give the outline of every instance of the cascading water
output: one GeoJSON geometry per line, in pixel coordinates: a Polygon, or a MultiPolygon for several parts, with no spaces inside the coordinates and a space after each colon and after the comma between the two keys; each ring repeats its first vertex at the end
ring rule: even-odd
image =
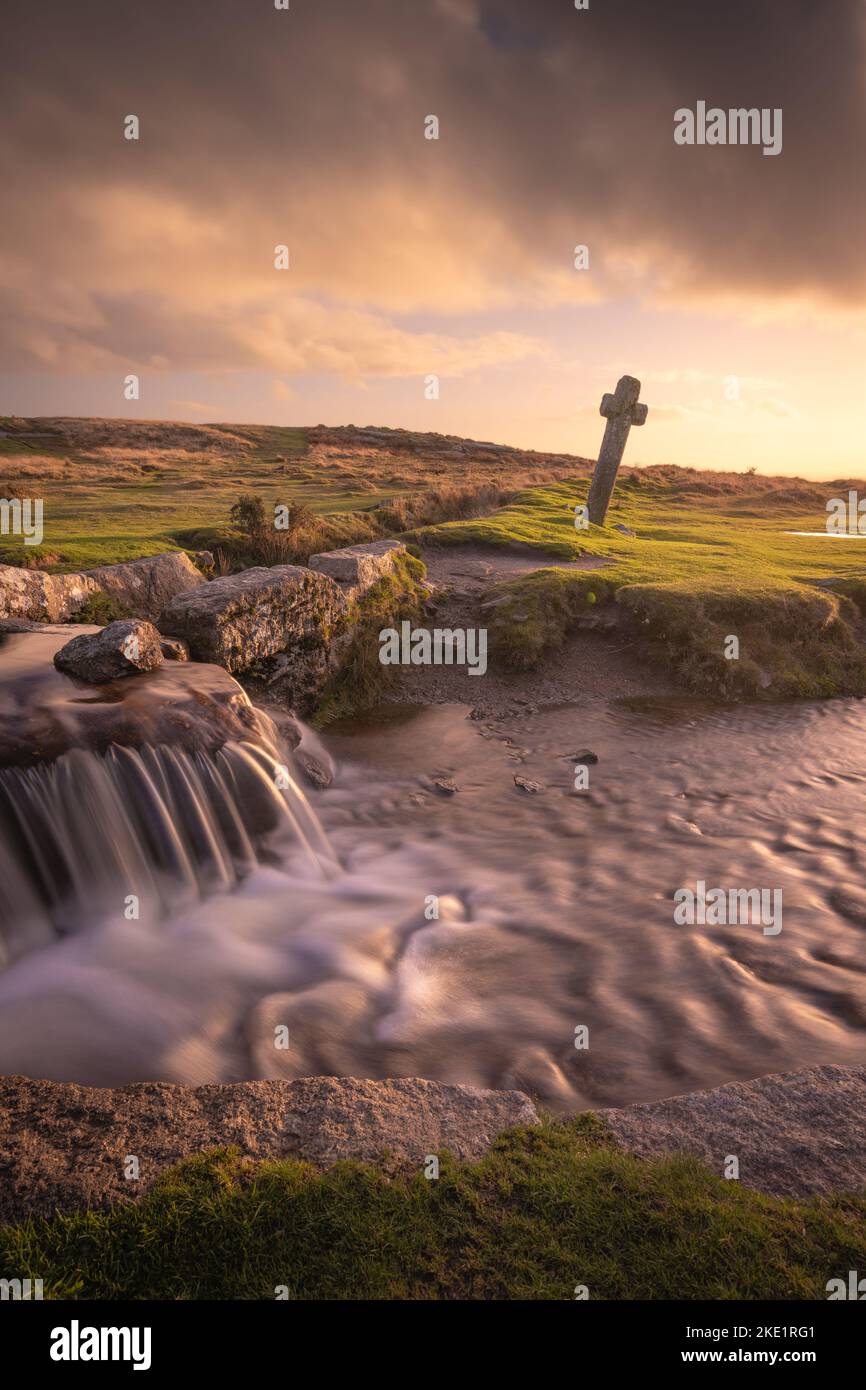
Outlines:
{"type": "Polygon", "coordinates": [[[289,765],[290,754],[273,749],[276,734],[271,725],[271,748],[230,741],[213,754],[169,747],[111,747],[104,753],[74,748],[51,764],[0,771],[0,965],[60,934],[82,930],[108,914],[133,914],[152,920],[186,908],[199,897],[234,888],[273,846],[292,838],[305,849],[312,869],[322,873],[334,867],[333,852],[289,765]]]}
{"type": "Polygon", "coordinates": [[[719,709],[688,701],[635,709],[613,702],[535,711],[487,724],[450,705],[330,730],[324,748],[305,730],[293,755],[281,748],[277,728],[219,668],[176,664],[98,692],[60,677],[50,664],[50,633],[10,638],[0,654],[0,891],[5,968],[0,965],[0,1071],[103,1086],[155,1079],[191,1083],[309,1075],[408,1076],[530,1091],[548,1107],[567,1110],[649,1099],[819,1062],[859,1062],[866,1025],[866,850],[861,827],[866,794],[862,703],[719,709]],[[681,926],[673,918],[673,893],[697,883],[784,892],[784,929],[775,937],[749,925],[681,926]],[[332,759],[333,785],[311,794],[316,816],[291,771],[332,759]],[[572,754],[587,745],[597,753],[588,791],[576,791],[572,754]],[[455,777],[456,794],[438,795],[434,778],[455,777]],[[577,1026],[588,1029],[589,1048],[575,1049],[577,1026]]]}
{"type": "MultiPolygon", "coordinates": [[[[281,978],[276,954],[244,944],[244,884],[271,876],[293,898],[303,886],[324,885],[340,872],[335,855],[301,785],[293,754],[273,720],[252,706],[240,686],[219,667],[168,662],[161,670],[94,689],[57,672],[51,658],[69,630],[47,627],[0,641],[0,773],[0,1071],[105,1083],[162,1076],[177,1080],[249,1074],[249,1060],[237,1037],[209,1038],[228,1008],[236,1016],[266,992],[269,980],[281,978]],[[184,922],[211,911],[226,927],[184,936],[184,922]]],[[[310,734],[290,721],[293,745],[302,732],[320,758],[325,756],[310,734]]]]}

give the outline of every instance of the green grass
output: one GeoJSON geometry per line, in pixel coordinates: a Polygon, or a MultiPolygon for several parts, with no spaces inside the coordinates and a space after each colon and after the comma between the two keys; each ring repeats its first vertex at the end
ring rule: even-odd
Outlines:
{"type": "Polygon", "coordinates": [[[43,1278],[48,1298],[273,1299],[279,1285],[294,1299],[573,1299],[577,1285],[586,1285],[591,1299],[826,1299],[826,1281],[866,1265],[866,1198],[838,1198],[801,1201],[769,1198],[717,1177],[691,1157],[642,1162],[615,1149],[598,1121],[586,1115],[568,1122],[509,1132],[475,1165],[443,1157],[438,1181],[416,1174],[389,1178],[377,1167],[344,1162],[323,1173],[296,1161],[253,1164],[228,1151],[201,1156],[169,1171],[139,1203],[0,1230],[0,1277],[43,1278]]]}
{"type": "Polygon", "coordinates": [[[530,669],[550,657],[576,623],[609,601],[626,620],[628,640],[640,639],[685,689],[724,698],[786,699],[866,694],[866,578],[862,577],[866,550],[859,542],[788,536],[786,530],[824,530],[828,497],[844,494],[849,482],[828,483],[671,468],[629,469],[619,477],[606,528],[574,529],[572,508],[585,500],[589,480],[576,459],[574,480],[533,486],[487,517],[419,526],[416,517],[466,514],[483,502],[479,484],[495,495],[494,482],[462,461],[448,465],[418,456],[400,463],[367,449],[322,455],[310,449],[307,430],[265,426],[177,426],[158,421],[136,427],[103,421],[107,433],[93,435],[93,422],[67,423],[65,439],[0,439],[0,496],[41,496],[45,507],[45,536],[38,552],[11,536],[0,538],[0,561],[63,570],[85,568],[176,548],[213,550],[219,570],[251,563],[242,536],[230,527],[229,510],[243,492],[261,496],[266,507],[291,500],[311,508],[316,518],[293,539],[292,560],[303,564],[312,553],[416,527],[406,535],[429,542],[527,546],[538,552],[541,571],[498,587],[502,604],[487,611],[493,660],[516,670],[530,669]],[[606,562],[604,569],[567,572],[549,565],[586,554],[606,562]],[[725,659],[727,637],[739,638],[739,659],[725,659]],[[638,534],[628,539],[611,528],[620,521],[638,534]]]}
{"type": "Polygon", "coordinates": [[[822,490],[811,484],[789,501],[781,488],[756,480],[741,480],[741,487],[728,493],[693,490],[681,481],[636,472],[620,480],[605,528],[575,529],[572,506],[586,500],[586,482],[532,488],[489,517],[423,528],[415,537],[438,544],[524,545],[565,561],[592,554],[609,562],[603,569],[572,572],[548,568],[498,586],[493,593],[507,601],[490,611],[491,649],[511,669],[531,669],[562,643],[571,626],[596,605],[613,599],[686,688],[727,697],[787,698],[866,693],[866,651],[861,640],[862,612],[866,605],[866,542],[787,536],[785,530],[823,530],[827,514],[816,504],[822,490]],[[730,634],[740,638],[740,659],[725,659],[725,640],[730,634]],[[618,522],[637,532],[632,539],[611,529],[618,522]]]}
{"type": "MultiPolygon", "coordinates": [[[[384,484],[377,490],[355,487],[352,476],[327,476],[306,461],[307,437],[305,429],[259,426],[251,435],[252,443],[242,451],[230,438],[224,453],[213,451],[196,456],[179,449],[177,459],[160,457],[156,463],[134,464],[66,450],[51,442],[0,440],[0,496],[39,496],[44,501],[44,539],[41,549],[56,558],[46,568],[72,571],[176,549],[211,548],[227,530],[229,509],[242,492],[260,493],[268,507],[292,499],[306,504],[323,517],[368,509],[406,490],[384,484]],[[36,474],[19,471],[31,453],[46,459],[45,468],[36,474]],[[195,532],[198,547],[188,539],[195,532]]],[[[32,550],[11,535],[0,537],[0,562],[20,566],[32,559],[32,550]]]]}

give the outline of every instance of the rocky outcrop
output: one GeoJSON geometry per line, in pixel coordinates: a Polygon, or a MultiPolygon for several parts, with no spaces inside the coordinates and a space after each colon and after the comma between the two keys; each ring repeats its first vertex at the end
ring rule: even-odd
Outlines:
{"type": "Polygon", "coordinates": [[[382,540],[311,555],[309,562],[309,568],[327,575],[340,585],[350,598],[367,589],[382,578],[394,572],[396,558],[405,553],[405,545],[398,541],[382,540]]]}
{"type": "Polygon", "coordinates": [[[159,626],[163,633],[185,639],[195,659],[219,664],[232,672],[244,672],[266,659],[290,649],[317,652],[324,648],[346,614],[346,598],[337,584],[327,576],[301,566],[279,566],[271,568],[258,567],[216,580],[173,599],[162,614],[159,626]]]}
{"type": "Polygon", "coordinates": [[[113,599],[124,614],[156,621],[166,606],[177,596],[205,584],[205,578],[183,551],[174,551],[116,564],[98,567],[84,572],[85,577],[93,580],[100,590],[113,599]]]}
{"type": "Polygon", "coordinates": [[[52,574],[39,570],[0,565],[0,618],[18,618],[55,623],[63,622],[76,615],[90,598],[102,593],[112,598],[124,615],[156,620],[166,605],[175,597],[205,583],[205,578],[184,552],[177,551],[71,574],[52,574]]]}
{"type": "Polygon", "coordinates": [[[465,1159],[478,1159],[503,1129],[539,1122],[533,1104],[520,1092],[479,1090],[414,1078],[380,1081],[327,1077],[192,1087],[143,1082],[118,1089],[88,1088],[72,1084],[13,1077],[0,1079],[0,1224],[140,1198],[165,1167],[205,1150],[230,1145],[254,1159],[299,1157],[324,1168],[343,1158],[385,1162],[386,1169],[419,1168],[427,1156],[447,1149],[465,1159]],[[128,1154],[139,1157],[140,1180],[125,1180],[124,1167],[128,1154]]]}
{"type": "Polygon", "coordinates": [[[688,1152],[698,1156],[721,1177],[730,1154],[739,1160],[739,1180],[746,1186],[777,1195],[801,1196],[832,1191],[866,1191],[866,1067],[821,1066],[790,1073],[769,1075],[750,1082],[729,1084],[715,1089],[599,1112],[623,1147],[644,1158],[672,1152],[688,1152]]]}
{"type": "Polygon", "coordinates": [[[405,553],[405,545],[394,541],[379,541],[315,555],[308,566],[259,567],[221,578],[172,599],[158,620],[163,635],[185,639],[194,659],[216,663],[249,679],[257,696],[287,704],[304,714],[313,708],[339,668],[351,641],[351,603],[383,577],[394,572],[397,559],[405,553]]]}
{"type": "Polygon", "coordinates": [[[159,633],[151,623],[136,619],[123,619],[111,623],[94,633],[89,632],[73,638],[54,654],[54,664],[61,671],[93,684],[102,684],[124,677],[157,669],[164,661],[159,633]]]}
{"type": "Polygon", "coordinates": [[[99,587],[93,579],[81,574],[49,574],[39,570],[0,565],[0,618],[16,618],[54,623],[63,622],[77,613],[90,598],[99,592],[99,587]]]}

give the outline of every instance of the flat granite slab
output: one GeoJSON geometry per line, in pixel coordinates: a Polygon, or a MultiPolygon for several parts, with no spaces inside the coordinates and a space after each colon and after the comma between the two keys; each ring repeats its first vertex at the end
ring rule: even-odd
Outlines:
{"type": "Polygon", "coordinates": [[[622,1147],[644,1158],[672,1152],[688,1152],[696,1155],[722,1177],[728,1154],[739,1159],[739,1180],[746,1186],[775,1195],[803,1196],[833,1191],[858,1192],[866,1191],[866,1068],[827,1065],[726,1085],[718,1088],[599,1112],[622,1147]]]}
{"type": "Polygon", "coordinates": [[[12,1077],[0,1077],[0,1224],[13,1224],[26,1218],[104,1206],[142,1196],[164,1168],[208,1149],[233,1146],[254,1159],[299,1157],[324,1168],[340,1159],[377,1160],[389,1154],[388,1169],[422,1167],[426,1155],[447,1149],[466,1159],[478,1159],[502,1129],[539,1123],[534,1106],[522,1092],[483,1090],[414,1078],[377,1081],[330,1077],[187,1086],[164,1083],[139,1083],[113,1089],[12,1077]],[[124,1162],[129,1155],[138,1157],[140,1177],[136,1182],[124,1178],[124,1162]]]}
{"type": "MultiPolygon", "coordinates": [[[[142,1082],[113,1090],[7,1076],[0,1079],[0,1224],[138,1199],[166,1166],[209,1149],[232,1145],[254,1159],[300,1157],[323,1169],[342,1158],[379,1161],[387,1154],[386,1172],[420,1167],[427,1155],[447,1148],[464,1159],[479,1159],[502,1130],[540,1122],[532,1102],[522,1092],[483,1090],[413,1078],[380,1081],[330,1077],[194,1086],[142,1082]],[[124,1178],[124,1161],[132,1154],[140,1161],[139,1181],[124,1178]]],[[[640,1157],[690,1151],[721,1176],[729,1154],[738,1156],[742,1183],[769,1194],[798,1196],[866,1190],[866,1068],[823,1066],[601,1112],[617,1143],[640,1157]]]]}

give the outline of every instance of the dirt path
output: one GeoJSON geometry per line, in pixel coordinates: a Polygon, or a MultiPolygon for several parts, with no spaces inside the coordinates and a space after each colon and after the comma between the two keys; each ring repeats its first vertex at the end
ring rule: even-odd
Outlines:
{"type": "Polygon", "coordinates": [[[557,557],[540,555],[537,549],[516,547],[449,546],[423,548],[422,553],[428,572],[428,579],[434,584],[451,586],[455,591],[478,592],[497,582],[518,577],[540,569],[553,567],[565,570],[585,570],[605,567],[612,562],[600,557],[585,556],[575,561],[565,561],[557,557]]]}
{"type": "MultiPolygon", "coordinates": [[[[543,707],[616,697],[681,693],[658,669],[650,668],[625,635],[574,630],[562,646],[537,672],[505,673],[490,663],[484,676],[470,675],[465,666],[426,666],[402,668],[399,688],[390,699],[413,703],[464,703],[470,705],[476,718],[498,718],[543,707]]],[[[435,607],[428,620],[427,627],[461,628],[486,626],[479,606],[486,591],[497,583],[544,568],[597,569],[610,563],[595,556],[569,562],[553,557],[546,558],[530,547],[489,548],[479,546],[422,548],[429,580],[436,588],[435,607]]]]}

